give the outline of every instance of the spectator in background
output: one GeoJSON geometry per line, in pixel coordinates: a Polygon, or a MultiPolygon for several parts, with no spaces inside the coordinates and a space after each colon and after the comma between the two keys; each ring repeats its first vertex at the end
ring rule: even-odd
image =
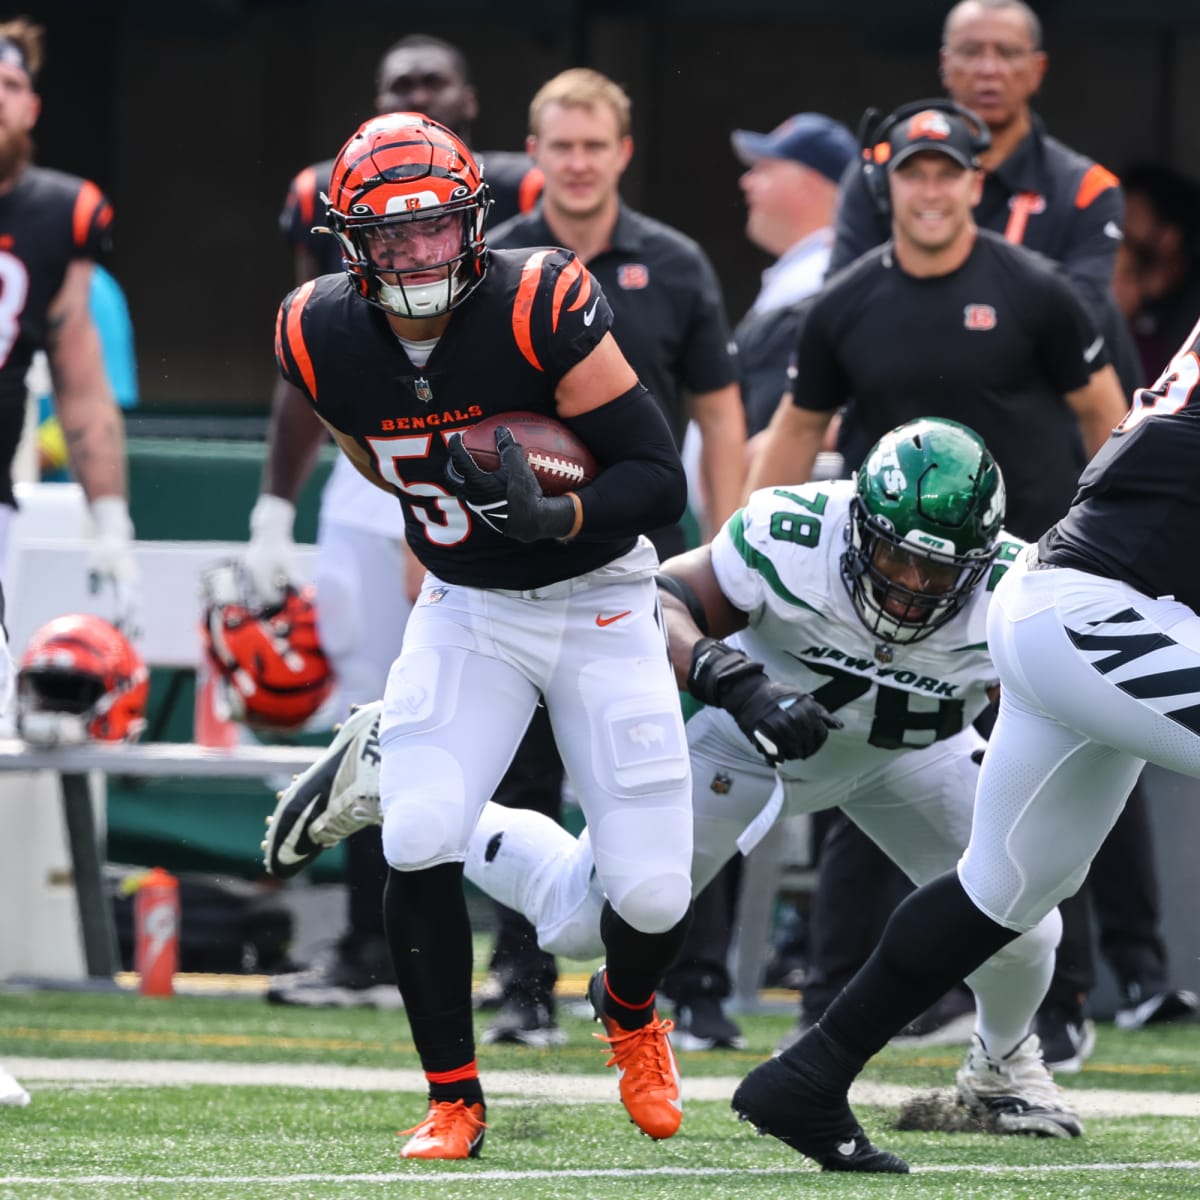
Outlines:
{"type": "MultiPolygon", "coordinates": [[[[382,695],[389,666],[400,650],[408,604],[419,586],[420,570],[405,548],[401,510],[394,497],[371,485],[339,454],[321,497],[315,574],[319,636],[336,673],[342,710],[382,695]]],[[[267,994],[269,1002],[312,1006],[396,1003],[397,998],[382,920],[386,867],[377,830],[368,828],[347,841],[348,923],[333,951],[302,973],[275,978],[267,994]]],[[[251,539],[245,558],[261,597],[270,600],[292,573],[294,505],[328,435],[301,392],[281,377],[275,389],[260,495],[250,518],[251,539]]],[[[467,143],[479,104],[466,57],[456,46],[424,34],[410,34],[392,45],[379,60],[376,83],[376,111],[420,111],[457,132],[467,143]]],[[[324,225],[332,158],[306,168],[293,179],[279,224],[293,251],[296,283],[342,270],[342,252],[335,238],[313,229],[324,225]]],[[[541,180],[524,153],[489,152],[479,155],[493,200],[490,222],[512,215],[535,200],[541,180]]]]}
{"type": "Polygon", "coordinates": [[[1165,163],[1142,162],[1129,165],[1121,176],[1125,199],[1124,239],[1119,251],[1120,274],[1130,282],[1122,305],[1140,355],[1144,379],[1151,380],[1156,370],[1185,339],[1200,312],[1200,183],[1165,163]]]}
{"type": "Polygon", "coordinates": [[[833,244],[839,181],[849,164],[857,158],[857,145],[848,128],[821,113],[799,113],[766,134],[735,129],[731,138],[735,154],[747,168],[739,180],[747,207],[746,238],[775,259],[763,273],[761,288],[753,304],[735,330],[748,435],[752,437],[767,426],[784,390],[788,364],[800,320],[796,304],[819,289],[827,272],[833,244]]]}
{"type": "MultiPolygon", "coordinates": [[[[488,243],[496,249],[556,245],[572,250],[599,282],[613,309],[613,336],[662,409],[679,446],[691,416],[701,433],[700,472],[706,511],[715,528],[739,505],[745,473],[745,425],[726,317],[716,274],[702,248],[678,231],[629,208],[620,198],[620,181],[633,153],[630,99],[616,83],[594,70],[570,69],[548,81],[531,100],[527,149],[545,179],[539,207],[496,228],[488,243]]],[[[555,1019],[553,989],[558,974],[551,956],[538,949],[534,927],[512,910],[501,910],[501,931],[493,964],[504,986],[503,1007],[483,1039],[541,1045],[563,1039],[555,1019]]],[[[495,799],[506,806],[528,808],[560,818],[563,770],[544,706],[539,707],[495,799]]],[[[683,528],[673,522],[649,533],[662,559],[685,549],[683,528]]]]}
{"type": "MultiPolygon", "coordinates": [[[[1022,0],[960,0],[946,15],[939,58],[939,75],[951,99],[975,112],[987,127],[991,145],[980,157],[986,173],[974,217],[980,228],[993,231],[1061,263],[1103,337],[1126,398],[1152,377],[1144,375],[1127,325],[1112,294],[1115,255],[1122,236],[1123,208],[1120,185],[1113,173],[1049,135],[1031,106],[1049,67],[1039,16],[1022,0]]],[[[890,906],[886,889],[908,890],[908,884],[860,833],[840,817],[834,819],[822,848],[814,915],[876,908],[883,915],[868,924],[861,944],[832,928],[823,939],[814,928],[814,943],[828,945],[839,961],[816,964],[829,986],[810,990],[809,1002],[822,1005],[840,989],[874,944],[890,906]]],[[[1048,1061],[1058,1069],[1077,1069],[1094,1039],[1083,1002],[1094,981],[1087,894],[1083,890],[1063,903],[1064,930],[1056,977],[1038,1024],[1048,1061]]],[[[885,191],[869,188],[866,175],[856,164],[845,175],[830,270],[835,273],[890,235],[885,191]]],[[[1130,799],[1112,836],[1116,854],[1147,865],[1146,897],[1156,892],[1153,856],[1140,786],[1130,799]]],[[[1154,911],[1129,889],[1118,903],[1124,929],[1145,940],[1144,956],[1153,958],[1159,945],[1154,911]]],[[[941,1036],[940,1026],[962,1014],[970,999],[961,988],[909,1032],[941,1036]]],[[[867,444],[848,448],[844,434],[837,444],[853,464],[867,444]]],[[[1124,990],[1146,992],[1147,982],[1128,979],[1124,990]]],[[[1098,874],[1108,870],[1109,856],[1101,854],[1093,870],[1098,874]]],[[[1015,531],[1034,538],[1043,531],[1016,526],[1015,531]]],[[[1115,897],[1124,883],[1114,878],[1110,891],[1115,897]]]]}

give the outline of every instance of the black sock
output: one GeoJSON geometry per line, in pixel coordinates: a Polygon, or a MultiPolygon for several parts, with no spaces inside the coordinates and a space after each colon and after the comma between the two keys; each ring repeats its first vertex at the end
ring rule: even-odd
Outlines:
{"type": "Polygon", "coordinates": [[[456,1072],[474,1064],[475,1050],[471,998],[472,947],[470,926],[462,883],[463,864],[451,863],[406,873],[390,869],[384,896],[385,925],[397,980],[415,1044],[424,1070],[428,1073],[456,1072]]]}
{"type": "Polygon", "coordinates": [[[902,902],[889,921],[879,946],[820,1019],[820,1027],[840,1056],[848,1080],[908,1022],[920,1014],[949,989],[1019,934],[998,924],[975,907],[963,889],[955,871],[924,885],[902,902]]]}
{"type": "Polygon", "coordinates": [[[675,927],[660,934],[649,934],[638,931],[616,913],[606,900],[601,917],[601,933],[606,949],[607,988],[605,998],[605,1013],[625,1029],[641,1028],[653,1019],[655,991],[665,971],[677,955],[686,935],[691,916],[691,908],[675,927]]]}
{"type": "Polygon", "coordinates": [[[446,1083],[429,1082],[428,1094],[431,1101],[450,1102],[461,1099],[467,1104],[478,1104],[486,1108],[479,1076],[476,1076],[458,1081],[446,1083]]]}

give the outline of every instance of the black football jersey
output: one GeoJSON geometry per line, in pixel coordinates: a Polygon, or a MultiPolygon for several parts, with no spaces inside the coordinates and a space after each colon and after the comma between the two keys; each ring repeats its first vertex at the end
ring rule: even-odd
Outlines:
{"type": "Polygon", "coordinates": [[[1196,530],[1200,527],[1200,323],[1153,387],[1137,391],[1129,413],[1084,471],[1074,503],[1065,517],[1040,540],[1038,553],[1042,560],[1118,579],[1153,597],[1171,595],[1200,613],[1200,562],[1195,551],[1196,530]]]}
{"type": "Polygon", "coordinates": [[[308,396],[318,414],[335,429],[354,438],[370,455],[380,476],[397,493],[404,508],[406,538],[420,562],[445,582],[472,586],[526,590],[582,574],[607,563],[634,544],[630,538],[520,543],[495,532],[451,494],[446,481],[447,435],[503,411],[530,410],[556,417],[555,392],[560,379],[595,348],[612,324],[612,312],[598,284],[572,253],[559,249],[490,252],[487,274],[475,293],[455,311],[425,366],[415,367],[382,313],[358,295],[345,275],[326,275],[305,284],[285,297],[277,320],[276,355],[283,376],[308,396]]]}
{"type": "Polygon", "coordinates": [[[96,184],[46,168],[27,167],[13,189],[0,197],[0,423],[24,419],[25,376],[35,351],[45,348],[48,330],[48,309],[63,285],[69,263],[77,259],[96,259],[107,249],[113,210],[96,184]]]}
{"type": "MultiPolygon", "coordinates": [[[[343,270],[340,244],[333,235],[312,232],[314,228],[325,224],[326,205],[321,196],[328,193],[334,158],[309,166],[297,174],[291,182],[279,221],[280,229],[289,246],[304,246],[319,265],[321,273],[334,273],[343,270]]],[[[542,190],[542,173],[523,152],[488,152],[475,154],[489,188],[492,204],[486,217],[490,228],[533,207],[542,190]]]]}

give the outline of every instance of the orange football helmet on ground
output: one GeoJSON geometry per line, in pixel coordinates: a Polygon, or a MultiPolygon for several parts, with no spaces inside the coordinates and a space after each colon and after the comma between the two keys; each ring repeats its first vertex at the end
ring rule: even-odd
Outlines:
{"type": "Polygon", "coordinates": [[[17,679],[17,722],[19,734],[34,745],[76,744],[89,739],[114,742],[136,740],[144,729],[149,687],[149,674],[139,652],[119,630],[102,618],[88,614],[73,614],[51,619],[34,633],[22,656],[17,679]]]}
{"type": "Polygon", "coordinates": [[[318,640],[314,588],[310,585],[298,589],[289,584],[280,603],[266,606],[258,602],[241,563],[219,565],[206,573],[203,582],[205,602],[201,633],[205,651],[219,681],[231,717],[253,728],[267,730],[295,730],[312,717],[333,691],[335,677],[318,640]]]}

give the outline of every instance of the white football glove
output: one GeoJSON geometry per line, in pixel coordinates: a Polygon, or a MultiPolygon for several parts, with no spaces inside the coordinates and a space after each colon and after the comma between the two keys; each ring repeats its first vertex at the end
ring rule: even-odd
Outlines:
{"type": "Polygon", "coordinates": [[[102,496],[93,501],[90,506],[94,532],[87,560],[89,590],[96,595],[106,586],[111,586],[114,594],[114,611],[113,622],[131,641],[140,638],[143,629],[141,583],[140,571],[133,553],[132,544],[134,531],[126,500],[119,496],[102,496]]]}
{"type": "Polygon", "coordinates": [[[259,496],[250,517],[250,539],[243,560],[258,598],[267,606],[282,602],[285,591],[292,577],[295,546],[292,533],[295,515],[295,505],[276,495],[264,493],[259,496]]]}

